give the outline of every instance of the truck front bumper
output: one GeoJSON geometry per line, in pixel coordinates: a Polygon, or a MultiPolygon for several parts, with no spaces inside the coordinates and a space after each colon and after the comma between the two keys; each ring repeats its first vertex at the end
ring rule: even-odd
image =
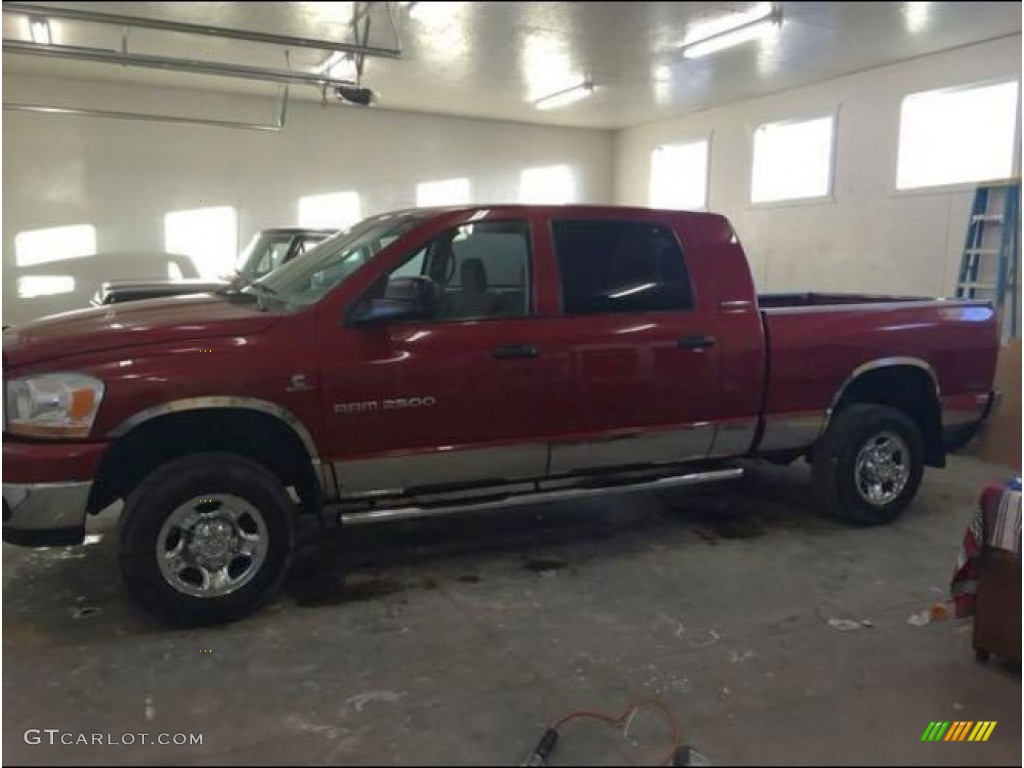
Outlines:
{"type": "Polygon", "coordinates": [[[5,542],[27,546],[68,545],[84,541],[84,526],[94,477],[108,446],[104,443],[40,442],[23,441],[3,435],[3,514],[2,537],[5,542]]]}
{"type": "Polygon", "coordinates": [[[3,541],[24,546],[49,546],[78,544],[84,540],[84,525],[88,500],[92,485],[91,481],[78,482],[36,483],[3,483],[3,541]]]}

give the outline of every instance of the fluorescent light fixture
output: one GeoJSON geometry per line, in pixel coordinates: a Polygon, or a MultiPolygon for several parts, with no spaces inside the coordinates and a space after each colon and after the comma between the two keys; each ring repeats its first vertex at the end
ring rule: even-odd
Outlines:
{"type": "Polygon", "coordinates": [[[356,82],[358,76],[356,59],[352,54],[345,52],[338,51],[333,53],[325,62],[322,68],[325,75],[333,79],[352,82],[356,82]]]}
{"type": "Polygon", "coordinates": [[[682,50],[683,56],[687,58],[697,58],[717,52],[727,48],[757,39],[781,25],[782,21],[781,7],[769,2],[762,2],[747,11],[730,15],[694,26],[683,41],[682,50]]]}
{"type": "Polygon", "coordinates": [[[594,83],[588,79],[578,84],[565,89],[540,98],[534,102],[534,106],[540,110],[546,110],[561,107],[581,100],[592,94],[595,88],[594,83]]]}
{"type": "Polygon", "coordinates": [[[33,42],[40,45],[51,45],[51,38],[49,24],[46,18],[36,16],[30,17],[30,31],[33,42]]]}

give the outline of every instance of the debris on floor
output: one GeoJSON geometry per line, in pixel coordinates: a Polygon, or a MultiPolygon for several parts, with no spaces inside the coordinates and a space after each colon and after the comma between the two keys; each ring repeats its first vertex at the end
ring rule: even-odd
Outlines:
{"type": "Polygon", "coordinates": [[[928,609],[915,613],[908,617],[907,623],[917,627],[925,626],[931,623],[945,621],[950,615],[950,610],[943,602],[937,602],[928,609]]]}
{"type": "Polygon", "coordinates": [[[362,712],[363,709],[369,702],[376,701],[388,703],[397,703],[406,695],[405,692],[396,692],[383,690],[381,691],[373,691],[356,695],[349,698],[345,701],[345,705],[352,705],[357,712],[362,712]]]}
{"type": "Polygon", "coordinates": [[[841,619],[833,618],[828,621],[829,626],[840,631],[855,631],[862,628],[862,624],[859,622],[846,619],[841,619]]]}
{"type": "Polygon", "coordinates": [[[925,626],[931,622],[931,614],[930,609],[912,614],[908,618],[906,623],[919,627],[925,626]]]}

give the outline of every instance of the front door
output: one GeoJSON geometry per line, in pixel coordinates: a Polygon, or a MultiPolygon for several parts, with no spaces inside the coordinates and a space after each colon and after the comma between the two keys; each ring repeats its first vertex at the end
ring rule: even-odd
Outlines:
{"type": "MultiPolygon", "coordinates": [[[[321,356],[329,445],[342,497],[384,492],[415,494],[470,485],[491,486],[544,475],[547,462],[547,429],[551,419],[544,406],[550,389],[550,365],[537,346],[538,321],[533,314],[531,232],[527,220],[478,220],[449,228],[414,250],[387,277],[426,276],[433,280],[437,296],[435,315],[421,320],[332,329],[322,341],[321,356]]],[[[379,280],[366,301],[387,282],[379,280]]]]}

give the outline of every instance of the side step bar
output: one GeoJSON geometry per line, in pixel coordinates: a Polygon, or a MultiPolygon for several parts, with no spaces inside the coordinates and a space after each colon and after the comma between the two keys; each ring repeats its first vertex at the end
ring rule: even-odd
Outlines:
{"type": "Polygon", "coordinates": [[[599,487],[575,488],[541,491],[507,496],[499,499],[491,499],[443,506],[419,506],[415,505],[338,514],[340,523],[347,525],[403,520],[450,514],[502,509],[531,504],[581,499],[612,494],[640,491],[646,491],[739,479],[745,474],[743,468],[728,468],[666,477],[629,484],[611,484],[599,487]]]}

